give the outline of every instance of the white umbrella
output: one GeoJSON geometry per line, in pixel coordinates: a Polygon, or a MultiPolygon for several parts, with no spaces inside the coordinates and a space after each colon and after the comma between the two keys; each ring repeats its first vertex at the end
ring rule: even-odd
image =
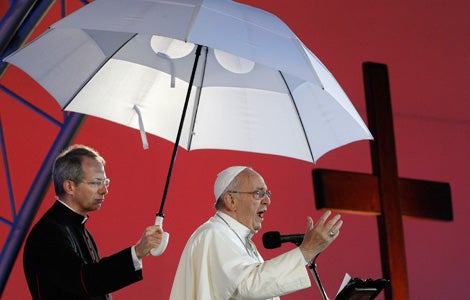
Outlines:
{"type": "Polygon", "coordinates": [[[199,149],[227,149],[279,155],[313,162],[328,151],[352,142],[372,138],[371,134],[339,84],[320,61],[279,18],[263,10],[226,0],[175,0],[171,1],[147,0],[96,0],[54,24],[42,35],[5,59],[30,75],[54,97],[63,109],[99,117],[141,130],[145,145],[145,131],[176,143],[173,154],[164,195],[158,215],[163,217],[163,207],[178,145],[188,150],[199,149]]]}

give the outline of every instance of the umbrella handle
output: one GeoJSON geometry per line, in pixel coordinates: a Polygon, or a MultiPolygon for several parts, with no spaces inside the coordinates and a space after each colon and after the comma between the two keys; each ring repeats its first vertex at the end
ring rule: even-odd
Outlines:
{"type": "MultiPolygon", "coordinates": [[[[151,254],[154,256],[160,256],[165,250],[168,244],[169,238],[169,233],[167,232],[163,232],[162,238],[161,242],[157,248],[155,248],[151,249],[151,254]]],[[[163,231],[163,217],[157,215],[155,222],[155,225],[159,225],[162,229],[163,231]]]]}

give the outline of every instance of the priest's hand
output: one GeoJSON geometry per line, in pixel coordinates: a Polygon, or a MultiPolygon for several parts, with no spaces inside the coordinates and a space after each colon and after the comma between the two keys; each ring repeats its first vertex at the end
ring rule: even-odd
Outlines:
{"type": "Polygon", "coordinates": [[[135,247],[136,256],[140,259],[149,255],[151,250],[158,247],[162,241],[162,237],[163,231],[160,225],[154,225],[146,228],[141,238],[137,243],[135,247]]]}
{"type": "Polygon", "coordinates": [[[339,235],[339,231],[343,223],[340,215],[336,215],[328,221],[328,219],[331,214],[331,211],[326,211],[319,219],[315,225],[312,218],[308,216],[307,223],[307,227],[302,244],[299,247],[302,252],[306,261],[310,261],[318,254],[328,247],[339,235]]]}

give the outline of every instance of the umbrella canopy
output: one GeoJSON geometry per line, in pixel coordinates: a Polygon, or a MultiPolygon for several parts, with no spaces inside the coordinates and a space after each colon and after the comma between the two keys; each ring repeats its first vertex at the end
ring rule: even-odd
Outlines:
{"type": "Polygon", "coordinates": [[[172,1],[110,0],[96,0],[56,23],[38,38],[5,59],[25,71],[51,94],[63,109],[96,116],[151,133],[178,144],[185,149],[227,149],[279,155],[313,162],[328,151],[354,141],[372,138],[371,134],[339,84],[319,60],[279,18],[263,10],[226,0],[176,0],[172,1]],[[184,123],[179,123],[183,113],[184,123]]]}
{"type": "MultiPolygon", "coordinates": [[[[96,0],[51,26],[49,30],[5,59],[27,73],[48,91],[57,101],[62,109],[95,116],[140,129],[145,149],[146,145],[145,131],[157,135],[175,143],[162,201],[154,224],[162,225],[164,206],[176,155],[179,145],[188,150],[205,148],[247,151],[285,156],[313,162],[326,152],[354,141],[373,138],[344,92],[331,74],[283,22],[273,15],[253,7],[226,0],[96,0]]],[[[169,234],[165,231],[160,247],[151,250],[153,255],[161,255],[168,244],[169,234]]]]}

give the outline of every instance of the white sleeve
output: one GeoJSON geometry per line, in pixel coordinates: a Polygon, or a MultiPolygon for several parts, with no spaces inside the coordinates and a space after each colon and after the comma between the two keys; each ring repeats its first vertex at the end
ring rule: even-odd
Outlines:
{"type": "Polygon", "coordinates": [[[135,249],[135,246],[133,246],[131,247],[131,251],[134,267],[136,271],[142,269],[143,267],[142,260],[137,257],[135,249]]]}
{"type": "Polygon", "coordinates": [[[245,276],[238,286],[236,293],[235,298],[245,298],[249,299],[254,298],[268,298],[288,294],[311,286],[310,278],[307,271],[304,257],[298,247],[267,261],[265,261],[252,270],[249,274],[245,276]]]}

